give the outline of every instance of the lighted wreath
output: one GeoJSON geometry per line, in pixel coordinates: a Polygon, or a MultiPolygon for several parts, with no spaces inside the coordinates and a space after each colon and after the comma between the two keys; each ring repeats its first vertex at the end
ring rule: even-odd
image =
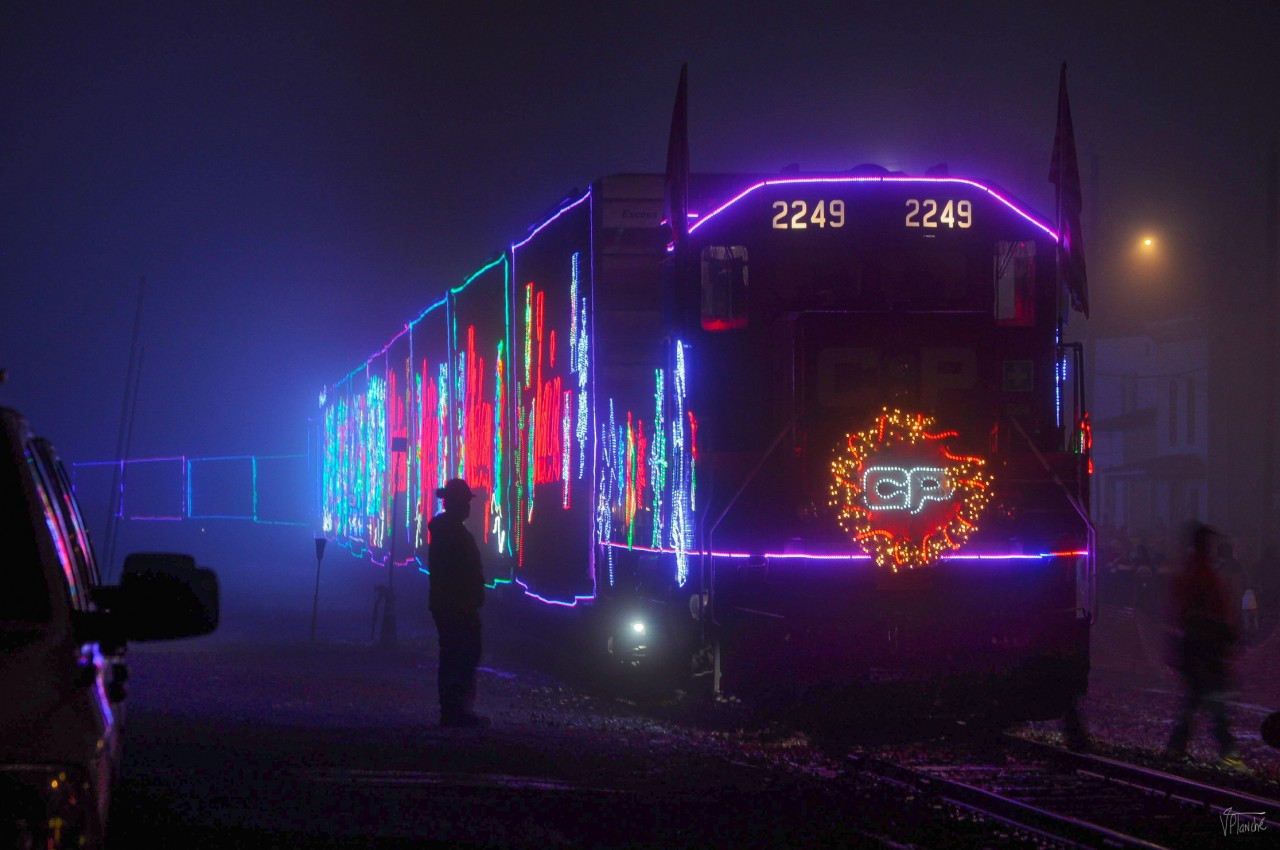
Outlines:
{"type": "Polygon", "coordinates": [[[881,566],[895,570],[933,565],[944,553],[958,549],[976,529],[987,501],[991,479],[983,470],[985,459],[955,454],[948,445],[958,432],[936,430],[934,417],[884,410],[869,429],[849,434],[832,462],[831,498],[842,528],[881,566]]]}

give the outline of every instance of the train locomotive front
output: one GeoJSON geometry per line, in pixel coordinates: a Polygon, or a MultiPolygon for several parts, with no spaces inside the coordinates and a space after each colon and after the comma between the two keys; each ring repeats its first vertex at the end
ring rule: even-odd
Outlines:
{"type": "Polygon", "coordinates": [[[1087,440],[1076,349],[1061,344],[1062,301],[1055,277],[1055,235],[1050,228],[993,188],[967,180],[875,175],[767,180],[753,184],[693,225],[683,256],[673,258],[677,315],[689,340],[689,406],[698,412],[699,574],[715,687],[729,693],[791,692],[806,700],[906,689],[917,704],[999,712],[1012,717],[1055,717],[1086,688],[1092,587],[1087,440]]]}

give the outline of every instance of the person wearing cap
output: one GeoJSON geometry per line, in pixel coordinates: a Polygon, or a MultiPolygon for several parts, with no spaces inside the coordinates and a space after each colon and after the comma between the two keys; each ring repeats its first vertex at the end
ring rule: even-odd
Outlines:
{"type": "Polygon", "coordinates": [[[442,727],[474,727],[488,725],[489,719],[475,714],[476,671],[481,655],[481,626],[480,609],[484,602],[484,580],[479,549],[473,536],[464,523],[470,514],[474,494],[464,480],[453,478],[435,492],[443,503],[443,511],[429,522],[427,564],[430,577],[429,607],[437,628],[439,647],[438,687],[442,727]]]}
{"type": "Polygon", "coordinates": [[[1191,551],[1185,567],[1174,579],[1172,586],[1174,626],[1179,638],[1178,661],[1186,689],[1184,701],[1168,742],[1167,754],[1176,758],[1186,758],[1194,715],[1202,705],[1212,717],[1222,765],[1234,769],[1243,768],[1230,727],[1225,701],[1229,684],[1227,655],[1236,638],[1233,612],[1224,583],[1212,564],[1211,543],[1219,534],[1209,526],[1196,524],[1191,527],[1191,551]]]}

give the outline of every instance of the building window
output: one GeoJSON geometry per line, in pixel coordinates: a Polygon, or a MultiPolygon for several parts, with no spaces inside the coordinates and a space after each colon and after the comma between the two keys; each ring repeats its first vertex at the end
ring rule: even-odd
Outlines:
{"type": "Polygon", "coordinates": [[[1197,414],[1196,403],[1196,387],[1194,378],[1188,378],[1186,382],[1186,413],[1187,417],[1186,440],[1188,445],[1194,444],[1196,439],[1197,414]]]}

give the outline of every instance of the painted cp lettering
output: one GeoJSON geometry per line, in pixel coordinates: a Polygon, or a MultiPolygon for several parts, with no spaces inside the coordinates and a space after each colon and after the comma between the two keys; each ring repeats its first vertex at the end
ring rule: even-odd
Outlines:
{"type": "Polygon", "coordinates": [[[914,514],[919,513],[928,502],[949,500],[954,492],[954,486],[945,469],[936,467],[873,466],[863,471],[862,484],[865,506],[871,511],[887,511],[904,510],[914,514]]]}

